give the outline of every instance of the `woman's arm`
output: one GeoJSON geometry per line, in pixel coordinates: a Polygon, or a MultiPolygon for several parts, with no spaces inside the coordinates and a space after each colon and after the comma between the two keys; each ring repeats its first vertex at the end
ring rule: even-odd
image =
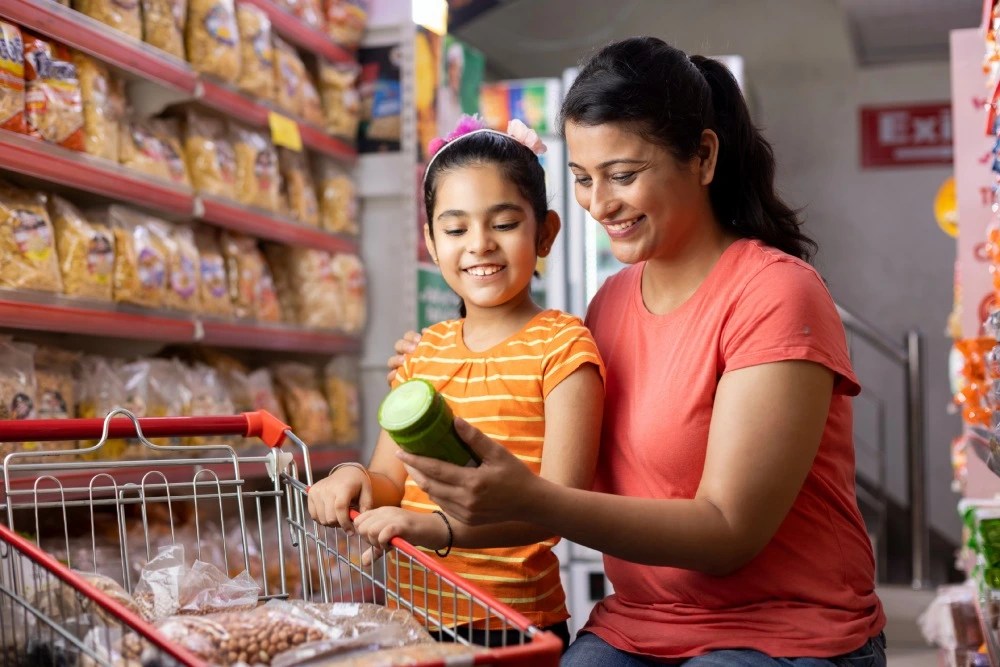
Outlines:
{"type": "Polygon", "coordinates": [[[564,487],[535,476],[505,450],[462,421],[456,422],[460,432],[484,459],[479,469],[463,469],[401,453],[400,458],[410,467],[413,478],[451,515],[471,525],[523,516],[551,532],[625,560],[654,565],[680,567],[717,575],[729,574],[746,564],[770,541],[790,509],[807,476],[819,446],[829,410],[834,381],[833,372],[817,363],[785,360],[725,373],[717,390],[702,481],[694,499],[648,499],[617,496],[564,487]]]}

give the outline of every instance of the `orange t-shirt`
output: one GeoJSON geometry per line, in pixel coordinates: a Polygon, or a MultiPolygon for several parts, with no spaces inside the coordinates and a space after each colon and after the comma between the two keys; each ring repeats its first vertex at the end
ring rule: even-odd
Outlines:
{"type": "MultiPolygon", "coordinates": [[[[397,374],[397,383],[412,378],[426,379],[443,395],[457,417],[461,417],[507,448],[538,475],[541,466],[545,428],[544,398],[561,382],[586,363],[594,364],[604,376],[604,368],[593,339],[579,318],[554,310],[546,310],[533,317],[520,332],[489,350],[475,353],[467,348],[462,338],[462,320],[450,320],[431,326],[397,374]]],[[[553,538],[526,546],[483,549],[453,548],[449,556],[440,560],[431,550],[424,550],[447,568],[469,580],[497,600],[511,606],[541,628],[568,619],[557,557],[551,551],[560,538],[553,538]]],[[[439,596],[436,585],[428,586],[418,573],[411,584],[409,570],[390,562],[389,573],[403,595],[417,607],[436,615],[440,609],[444,624],[484,621],[485,610],[476,604],[470,611],[468,601],[445,592],[439,596]]],[[[439,509],[413,481],[407,478],[401,507],[425,513],[439,509]]]]}
{"type": "Polygon", "coordinates": [[[682,306],[665,315],[652,315],[643,304],[640,287],[643,263],[627,268],[608,280],[591,303],[587,320],[608,369],[602,439],[595,490],[643,498],[693,498],[702,476],[715,394],[721,376],[728,371],[783,360],[810,360],[836,373],[834,393],[819,451],[800,493],[771,542],[747,565],[732,575],[718,578],[687,569],[641,565],[605,556],[605,568],[615,592],[596,606],[585,628],[619,649],[664,659],[690,657],[721,649],[754,649],[776,657],[830,657],[857,649],[882,630],[886,620],[874,587],[874,556],[856,500],[851,397],[860,392],[848,354],[843,326],[822,279],[810,265],[753,240],[738,240],[727,249],[698,290],[682,306]]]}

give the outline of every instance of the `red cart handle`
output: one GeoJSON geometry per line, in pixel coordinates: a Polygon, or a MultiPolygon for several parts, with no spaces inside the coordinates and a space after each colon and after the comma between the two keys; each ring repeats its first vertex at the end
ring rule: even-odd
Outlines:
{"type": "MultiPolygon", "coordinates": [[[[279,447],[290,427],[266,411],[261,410],[238,415],[191,417],[142,418],[138,420],[144,436],[148,438],[165,437],[226,435],[238,435],[246,437],[258,437],[270,447],[279,447]]],[[[0,420],[0,442],[51,441],[62,440],[99,439],[103,432],[105,419],[0,420]]],[[[120,438],[137,437],[136,429],[131,419],[120,417],[110,420],[108,438],[120,438]]]]}

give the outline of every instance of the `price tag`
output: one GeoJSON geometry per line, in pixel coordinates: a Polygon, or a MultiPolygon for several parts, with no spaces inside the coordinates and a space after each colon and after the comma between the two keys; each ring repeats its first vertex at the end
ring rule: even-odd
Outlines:
{"type": "Polygon", "coordinates": [[[273,143],[278,146],[282,146],[298,152],[302,151],[302,141],[297,123],[291,119],[282,115],[272,111],[268,115],[270,129],[273,143]]]}

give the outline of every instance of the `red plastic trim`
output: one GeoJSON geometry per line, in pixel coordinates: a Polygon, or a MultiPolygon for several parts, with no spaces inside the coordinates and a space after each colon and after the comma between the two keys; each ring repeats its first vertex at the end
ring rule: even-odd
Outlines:
{"type": "Polygon", "coordinates": [[[7,328],[54,332],[169,342],[192,342],[195,338],[195,325],[190,321],[107,310],[108,311],[71,306],[40,304],[16,300],[4,300],[0,295],[0,326],[7,328]]]}
{"type": "Polygon", "coordinates": [[[353,53],[333,41],[323,32],[305,25],[300,19],[275,5],[272,0],[244,0],[249,4],[256,6],[265,12],[270,19],[273,26],[279,34],[290,42],[311,52],[319,54],[331,62],[352,62],[355,58],[353,53]]]}
{"type": "Polygon", "coordinates": [[[299,123],[300,133],[303,143],[306,147],[337,159],[351,166],[357,159],[357,149],[340,139],[333,137],[322,130],[311,125],[299,123]]]}
{"type": "Polygon", "coordinates": [[[193,93],[195,88],[196,74],[185,62],[170,56],[164,52],[122,34],[83,14],[62,6],[52,0],[4,0],[0,5],[0,16],[20,25],[96,57],[106,62],[161,84],[184,92],[193,93]]]}
{"type": "Polygon", "coordinates": [[[0,130],[0,168],[93,193],[166,211],[190,216],[193,206],[193,193],[190,189],[131,174],[117,165],[89,155],[46,143],[41,140],[5,130],[0,130]]]}
{"type": "MultiPolygon", "coordinates": [[[[96,439],[102,435],[104,418],[81,419],[0,420],[0,442],[16,442],[40,440],[63,440],[96,439]]],[[[220,415],[222,416],[140,418],[139,423],[146,437],[202,436],[215,435],[235,435],[246,436],[248,432],[248,421],[245,415],[220,415]]],[[[124,417],[117,417],[109,424],[109,438],[136,437],[136,430],[131,420],[124,417]]]]}
{"type": "Polygon", "coordinates": [[[10,530],[6,526],[0,525],[0,541],[11,545],[20,555],[31,561],[82,594],[138,633],[164,653],[190,667],[198,667],[205,664],[185,649],[170,642],[159,634],[153,626],[70,570],[33,544],[10,530]]]}
{"type": "Polygon", "coordinates": [[[258,437],[271,448],[280,448],[285,438],[285,432],[291,430],[290,426],[281,421],[275,416],[264,410],[259,410],[255,412],[247,412],[243,413],[247,426],[245,436],[258,437]]]}
{"type": "Polygon", "coordinates": [[[257,326],[205,321],[203,325],[204,333],[200,341],[206,344],[251,349],[263,349],[283,351],[305,351],[318,354],[338,354],[355,353],[360,351],[360,339],[329,332],[301,330],[280,326],[257,326]]]}
{"type": "Polygon", "coordinates": [[[303,226],[289,220],[270,215],[266,212],[250,208],[237,203],[209,196],[201,196],[203,211],[201,219],[215,225],[254,236],[293,245],[335,252],[344,252],[357,253],[358,245],[355,239],[339,236],[314,228],[303,226]]]}
{"type": "Polygon", "coordinates": [[[199,83],[201,89],[200,102],[215,109],[249,124],[260,127],[267,126],[269,109],[259,104],[253,99],[234,89],[222,84],[202,78],[199,83]]]}

